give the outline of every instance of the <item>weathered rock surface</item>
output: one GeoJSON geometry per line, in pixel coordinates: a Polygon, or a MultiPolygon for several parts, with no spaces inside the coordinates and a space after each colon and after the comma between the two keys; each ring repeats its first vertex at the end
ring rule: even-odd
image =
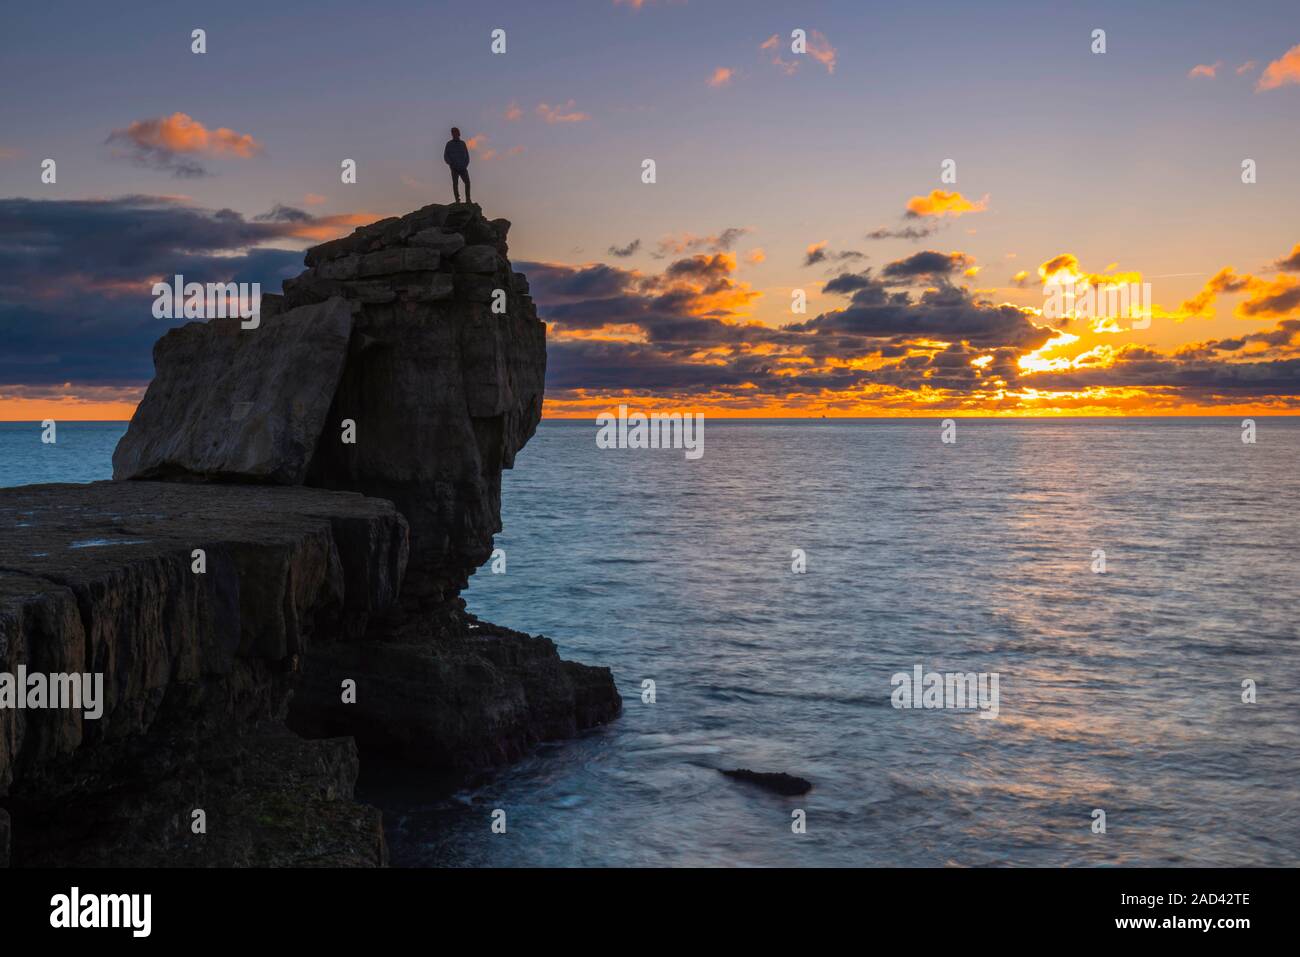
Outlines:
{"type": "Polygon", "coordinates": [[[545,377],[545,326],[506,257],[509,221],[484,219],[478,205],[433,206],[357,229],[351,236],[314,247],[305,256],[309,270],[284,284],[284,307],[290,309],[341,295],[360,304],[348,360],[305,482],[310,485],[353,490],[393,501],[411,524],[411,563],[402,601],[424,612],[443,611],[491,553],[494,534],[500,530],[500,476],[534,432],[540,418],[545,377]],[[341,443],[337,424],[346,418],[357,422],[357,443],[341,443]],[[504,312],[491,309],[494,297],[504,312]]]}
{"type": "MultiPolygon", "coordinates": [[[[245,730],[284,720],[297,661],[315,643],[361,636],[372,618],[395,605],[406,560],[407,525],[389,503],[351,494],[301,488],[138,482],[0,488],[0,672],[102,673],[104,711],[98,720],[67,708],[0,709],[0,796],[10,814],[15,860],[84,859],[69,836],[43,846],[36,836],[58,834],[71,820],[99,837],[94,854],[134,854],[131,843],[115,845],[91,810],[126,788],[164,800],[168,789],[148,786],[168,781],[172,796],[158,814],[187,817],[199,784],[224,763],[218,751],[245,730]],[[205,552],[206,571],[194,573],[194,549],[205,552]]],[[[153,804],[140,800],[122,805],[121,818],[149,818],[153,804]]],[[[350,802],[350,787],[334,787],[334,800],[350,802]]],[[[369,813],[346,809],[341,816],[354,823],[369,813]]]]}
{"type": "Polygon", "coordinates": [[[360,643],[338,643],[316,648],[304,664],[301,690],[295,697],[289,718],[290,727],[312,736],[352,735],[365,753],[387,756],[448,776],[514,761],[539,742],[566,738],[617,717],[621,706],[609,669],[562,660],[550,639],[518,632],[466,616],[463,630],[431,641],[416,635],[372,629],[372,640],[360,643]],[[336,691],[348,676],[357,680],[357,703],[344,705],[336,691]]]}
{"type": "Polygon", "coordinates": [[[258,481],[292,485],[302,483],[343,370],[352,331],[352,305],[340,298],[274,315],[254,329],[243,329],[238,318],[191,323],[168,332],[154,346],[156,374],[113,456],[114,478],[188,477],[258,481]]]}
{"type": "Polygon", "coordinates": [[[173,761],[163,767],[152,757],[120,763],[110,789],[73,793],[57,804],[20,802],[15,805],[23,820],[24,841],[13,864],[20,866],[238,867],[243,866],[332,867],[378,867],[388,863],[380,810],[353,800],[359,765],[357,746],[348,738],[313,741],[301,739],[276,720],[237,733],[217,735],[196,748],[182,748],[160,736],[149,742],[150,751],[171,748],[173,761]],[[207,833],[193,833],[194,810],[203,811],[207,833]]]}
{"type": "Polygon", "coordinates": [[[501,529],[500,479],[539,422],[545,375],[545,325],[538,320],[525,277],[512,271],[507,255],[508,220],[486,220],[477,205],[434,206],[358,229],[350,236],[309,249],[305,274],[284,283],[284,309],[340,295],[359,302],[350,352],[328,422],[355,421],[358,442],[346,445],[327,427],[308,472],[306,484],[354,490],[393,501],[411,525],[411,560],[403,592],[404,616],[392,616],[362,644],[320,648],[304,665],[303,684],[290,713],[291,726],[310,735],[355,734],[364,753],[385,754],[448,774],[513,760],[539,741],[563,737],[616,717],[622,704],[609,671],[562,661],[550,641],[491,626],[464,614],[458,593],[491,553],[494,534],[501,529]],[[342,706],[335,689],[345,676],[358,681],[358,702],[342,706]]]}
{"type": "Polygon", "coordinates": [[[260,328],[245,331],[235,319],[190,324],[164,335],[155,348],[156,376],[114,457],[114,478],[164,478],[299,484],[354,491],[393,501],[411,525],[411,573],[402,594],[406,606],[426,612],[442,612],[491,553],[494,534],[500,530],[500,478],[540,421],[545,377],[545,324],[538,320],[525,277],[512,271],[507,255],[508,220],[485,220],[478,205],[433,206],[375,223],[306,252],[307,271],[285,282],[283,296],[263,295],[260,328]],[[355,442],[344,442],[343,421],[355,422],[355,442]]]}

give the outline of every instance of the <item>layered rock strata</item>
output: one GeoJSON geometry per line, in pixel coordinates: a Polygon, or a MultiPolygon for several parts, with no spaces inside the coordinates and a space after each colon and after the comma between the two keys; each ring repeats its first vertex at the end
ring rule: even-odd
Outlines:
{"type": "MultiPolygon", "coordinates": [[[[283,727],[296,670],[315,644],[363,636],[372,618],[395,605],[406,562],[407,524],[390,503],[347,493],[298,488],[105,481],[88,485],[45,485],[0,490],[0,645],[0,674],[102,675],[97,700],[73,709],[50,700],[0,709],[0,797],[11,819],[12,855],[20,862],[64,863],[92,858],[135,864],[141,860],[130,837],[149,819],[166,820],[147,843],[165,849],[174,823],[202,804],[205,782],[234,775],[227,755],[258,750],[237,742],[249,729],[283,727]]],[[[328,758],[337,768],[319,799],[350,806],[356,761],[345,756],[328,758]]],[[[208,806],[211,833],[224,836],[192,847],[194,862],[231,853],[229,823],[208,806]]],[[[363,821],[370,812],[348,806],[339,813],[363,821]]],[[[320,754],[353,747],[344,742],[319,745],[320,754]]],[[[253,791],[270,785],[244,770],[253,791]]]]}

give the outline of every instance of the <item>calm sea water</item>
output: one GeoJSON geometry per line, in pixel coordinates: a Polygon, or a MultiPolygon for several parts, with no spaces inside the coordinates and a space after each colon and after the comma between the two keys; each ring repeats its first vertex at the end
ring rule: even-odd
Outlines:
{"type": "MultiPolygon", "coordinates": [[[[545,422],[506,477],[503,510],[507,574],[477,573],[466,596],[471,609],[489,620],[552,637],[566,657],[611,666],[626,701],[623,718],[576,741],[547,747],[480,786],[449,797],[371,794],[386,809],[394,863],[417,865],[689,865],[1300,864],[1300,624],[1296,562],[1300,530],[1300,419],[1260,419],[1258,443],[1243,445],[1239,420],[959,421],[956,445],[943,445],[937,421],[707,422],[704,458],[688,462],[680,451],[597,450],[591,423],[545,422]],[[890,707],[891,676],[920,664],[927,670],[999,673],[1000,716],[890,707]],[[715,768],[738,766],[800,774],[815,783],[810,794],[789,799],[722,777],[715,768]],[[1257,682],[1258,704],[1242,704],[1242,680],[1257,682]],[[808,553],[807,574],[790,571],[795,547],[808,553]],[[495,808],[507,810],[507,833],[490,832],[495,808]],[[806,811],[806,834],[790,831],[794,809],[806,811]],[[1096,808],[1106,811],[1106,834],[1091,833],[1096,808]],[[1095,549],[1105,549],[1107,573],[1093,573],[1095,549]],[[656,702],[641,701],[646,679],[656,682],[656,702]]],[[[120,427],[62,426],[58,450],[39,446],[39,427],[0,425],[0,483],[104,478],[120,427]]]]}
{"type": "Polygon", "coordinates": [[[113,450],[126,429],[126,422],[57,422],[53,443],[42,443],[43,431],[41,424],[36,422],[0,422],[0,487],[57,482],[72,482],[81,483],[112,478],[111,458],[113,450]]]}

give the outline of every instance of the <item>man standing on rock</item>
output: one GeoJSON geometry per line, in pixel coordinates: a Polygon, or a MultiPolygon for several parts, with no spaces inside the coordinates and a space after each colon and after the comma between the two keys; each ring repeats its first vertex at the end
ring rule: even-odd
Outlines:
{"type": "Polygon", "coordinates": [[[466,192],[466,202],[472,202],[470,180],[468,175],[469,153],[466,143],[460,139],[460,129],[452,127],[451,131],[452,139],[448,141],[444,149],[444,160],[450,168],[452,177],[453,191],[456,203],[460,203],[459,186],[459,180],[463,180],[466,192]]]}

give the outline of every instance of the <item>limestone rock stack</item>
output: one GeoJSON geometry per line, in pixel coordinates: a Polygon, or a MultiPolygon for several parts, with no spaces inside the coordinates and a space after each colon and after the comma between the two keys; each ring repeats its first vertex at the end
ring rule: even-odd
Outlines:
{"type": "Polygon", "coordinates": [[[489,555],[501,523],[501,477],[540,422],[545,374],[545,325],[538,320],[526,279],[509,265],[506,220],[487,220],[476,205],[434,206],[367,226],[307,251],[305,272],[262,300],[258,322],[218,319],[171,329],[154,346],[156,375],[114,455],[114,482],[0,490],[0,518],[20,530],[0,550],[0,672],[25,668],[104,674],[105,717],[0,711],[0,865],[10,853],[21,863],[211,864],[382,863],[386,852],[377,812],[351,800],[358,764],[374,753],[454,779],[617,716],[622,704],[609,670],[561,660],[551,640],[490,625],[467,613],[458,593],[489,555]],[[191,834],[186,816],[199,805],[223,817],[225,841],[206,843],[191,834]]]}

